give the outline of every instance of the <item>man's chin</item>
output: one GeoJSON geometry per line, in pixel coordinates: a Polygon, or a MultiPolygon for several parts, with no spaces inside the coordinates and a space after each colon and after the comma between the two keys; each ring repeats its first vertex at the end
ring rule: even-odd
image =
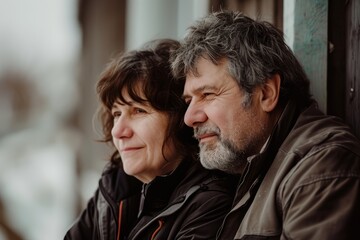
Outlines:
{"type": "Polygon", "coordinates": [[[211,141],[199,142],[200,151],[206,152],[211,151],[215,151],[218,146],[217,142],[218,141],[215,140],[211,141]]]}
{"type": "Polygon", "coordinates": [[[205,159],[204,158],[200,158],[200,161],[203,167],[207,169],[212,170],[218,169],[217,166],[215,166],[205,159]]]}
{"type": "Polygon", "coordinates": [[[199,153],[200,161],[204,168],[209,169],[215,169],[232,174],[236,173],[241,172],[244,166],[247,161],[243,161],[243,154],[234,152],[231,149],[224,145],[220,144],[217,142],[214,144],[204,144],[200,146],[200,151],[199,153]]]}

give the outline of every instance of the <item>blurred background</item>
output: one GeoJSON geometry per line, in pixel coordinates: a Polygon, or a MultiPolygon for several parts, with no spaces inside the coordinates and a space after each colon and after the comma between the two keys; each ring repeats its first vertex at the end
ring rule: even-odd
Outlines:
{"type": "Polygon", "coordinates": [[[95,190],[102,170],[111,152],[104,144],[97,142],[100,138],[99,125],[94,115],[98,106],[95,85],[99,75],[111,57],[119,52],[133,49],[152,39],[165,37],[181,39],[191,23],[212,11],[223,9],[239,10],[254,18],[269,21],[284,31],[288,42],[303,64],[313,84],[312,90],[324,111],[341,117],[352,126],[356,134],[360,136],[359,119],[359,71],[356,67],[359,63],[359,1],[291,0],[103,0],[0,0],[0,240],[22,240],[62,239],[66,231],[82,209],[95,190]]]}

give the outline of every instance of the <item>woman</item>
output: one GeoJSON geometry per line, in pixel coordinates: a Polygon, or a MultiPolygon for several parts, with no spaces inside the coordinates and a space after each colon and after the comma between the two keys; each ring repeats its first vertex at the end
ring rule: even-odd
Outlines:
{"type": "Polygon", "coordinates": [[[181,97],[183,88],[182,83],[172,77],[169,60],[170,53],[180,45],[176,40],[164,39],[148,43],[143,49],[126,53],[111,62],[102,75],[97,85],[97,91],[102,104],[102,117],[104,141],[115,147],[110,163],[102,175],[98,188],[87,207],[66,235],[64,239],[163,239],[214,239],[218,228],[231,205],[233,196],[231,190],[232,178],[220,172],[205,170],[197,160],[197,143],[193,137],[192,130],[184,125],[183,118],[186,106],[181,97]]]}

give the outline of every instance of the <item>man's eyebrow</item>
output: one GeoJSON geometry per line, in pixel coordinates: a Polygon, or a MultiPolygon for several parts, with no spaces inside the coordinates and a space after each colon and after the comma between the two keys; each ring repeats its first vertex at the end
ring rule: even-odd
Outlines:
{"type": "MultiPolygon", "coordinates": [[[[214,86],[206,85],[202,85],[204,86],[201,86],[191,91],[192,92],[196,95],[197,94],[199,94],[207,90],[214,90],[218,89],[214,86]]],[[[187,94],[183,94],[182,97],[182,98],[186,98],[191,97],[191,96],[187,94]]]]}

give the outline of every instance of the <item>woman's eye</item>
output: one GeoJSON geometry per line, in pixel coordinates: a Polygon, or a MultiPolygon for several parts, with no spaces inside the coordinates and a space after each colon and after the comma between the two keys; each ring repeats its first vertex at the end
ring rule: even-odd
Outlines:
{"type": "Polygon", "coordinates": [[[191,98],[189,97],[185,97],[187,98],[183,98],[184,101],[186,105],[190,105],[191,101],[191,98]]]}
{"type": "Polygon", "coordinates": [[[134,111],[136,113],[146,113],[146,111],[144,109],[140,108],[135,108],[134,111]]]}
{"type": "Polygon", "coordinates": [[[115,119],[121,116],[121,112],[119,111],[116,111],[112,112],[112,115],[114,119],[115,119]]]}

